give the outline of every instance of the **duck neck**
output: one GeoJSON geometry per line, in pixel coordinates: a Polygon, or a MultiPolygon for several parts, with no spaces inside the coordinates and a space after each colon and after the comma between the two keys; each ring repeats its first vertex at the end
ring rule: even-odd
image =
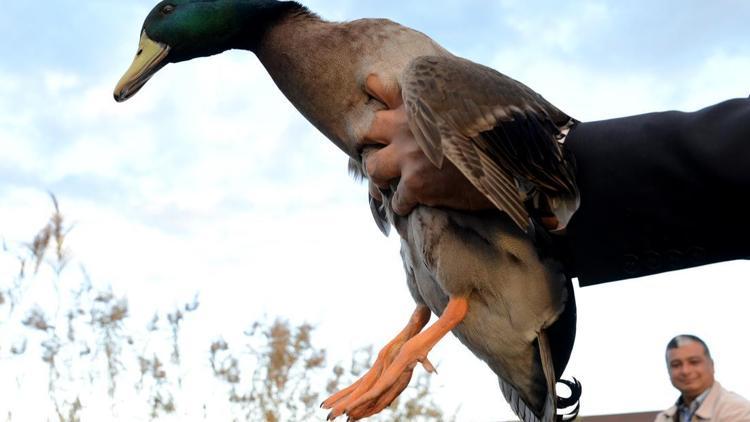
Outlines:
{"type": "Polygon", "coordinates": [[[326,21],[309,12],[289,13],[268,28],[254,52],[280,90],[301,113],[309,121],[337,146],[351,156],[355,156],[355,150],[349,141],[355,137],[350,129],[352,105],[361,101],[364,105],[364,95],[357,83],[357,74],[352,63],[355,57],[349,44],[354,40],[341,31],[341,25],[326,21]]]}
{"type": "Polygon", "coordinates": [[[230,48],[244,49],[257,53],[267,34],[274,28],[282,22],[291,19],[308,17],[313,18],[318,18],[302,5],[294,1],[262,0],[235,0],[233,7],[238,21],[237,27],[241,28],[231,40],[230,48]]]}

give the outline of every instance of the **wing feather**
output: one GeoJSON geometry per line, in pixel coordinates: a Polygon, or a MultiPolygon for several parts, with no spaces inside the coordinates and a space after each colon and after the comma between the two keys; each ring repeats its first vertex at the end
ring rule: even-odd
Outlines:
{"type": "Polygon", "coordinates": [[[409,124],[417,142],[433,164],[441,167],[443,158],[447,157],[493,204],[510,215],[516,224],[526,231],[529,225],[529,215],[524,205],[525,192],[521,192],[520,186],[533,185],[550,197],[577,198],[578,194],[572,160],[566,156],[559,141],[563,136],[561,131],[575,124],[574,120],[556,108],[526,86],[490,68],[456,57],[425,56],[413,60],[402,76],[402,93],[409,119],[409,124]]]}

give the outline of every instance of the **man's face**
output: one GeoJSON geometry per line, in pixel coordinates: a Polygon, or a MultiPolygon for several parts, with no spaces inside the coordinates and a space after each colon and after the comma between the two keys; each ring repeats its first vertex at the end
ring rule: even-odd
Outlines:
{"type": "Polygon", "coordinates": [[[667,363],[671,380],[674,387],[680,391],[685,398],[691,400],[695,398],[708,388],[712,386],[714,382],[714,370],[713,361],[705,355],[705,351],[702,345],[697,342],[689,341],[674,349],[667,351],[667,363]]]}

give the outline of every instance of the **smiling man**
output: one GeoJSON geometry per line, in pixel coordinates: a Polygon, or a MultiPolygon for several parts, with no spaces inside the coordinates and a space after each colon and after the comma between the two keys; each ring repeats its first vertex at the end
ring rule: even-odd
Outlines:
{"type": "Polygon", "coordinates": [[[676,421],[681,422],[704,421],[750,422],[750,402],[735,393],[726,390],[714,379],[714,363],[707,346],[700,338],[692,335],[678,335],[668,343],[666,351],[666,362],[672,384],[681,394],[675,405],[658,415],[654,422],[676,421]]]}

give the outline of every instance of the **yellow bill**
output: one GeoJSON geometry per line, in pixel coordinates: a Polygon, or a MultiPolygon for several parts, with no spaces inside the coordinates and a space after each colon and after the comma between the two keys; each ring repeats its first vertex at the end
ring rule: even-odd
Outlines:
{"type": "Polygon", "coordinates": [[[119,81],[114,91],[114,97],[117,102],[121,102],[126,100],[133,96],[151,77],[155,73],[166,64],[164,60],[168,54],[170,49],[168,45],[156,42],[152,40],[147,36],[145,31],[143,31],[140,39],[138,51],[130,67],[119,81]]]}

